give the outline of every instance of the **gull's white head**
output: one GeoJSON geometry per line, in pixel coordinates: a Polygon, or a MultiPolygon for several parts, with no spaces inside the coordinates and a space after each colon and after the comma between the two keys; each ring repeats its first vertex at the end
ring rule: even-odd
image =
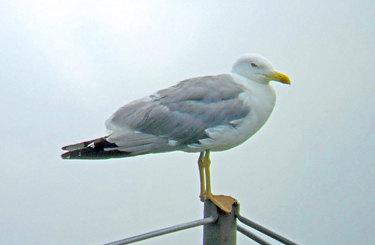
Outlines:
{"type": "Polygon", "coordinates": [[[274,70],[271,64],[267,59],[260,55],[256,54],[248,54],[250,55],[245,55],[239,58],[235,63],[232,68],[232,72],[259,83],[267,83],[271,81],[278,81],[285,84],[292,84],[288,76],[284,74],[278,72],[274,70]]]}

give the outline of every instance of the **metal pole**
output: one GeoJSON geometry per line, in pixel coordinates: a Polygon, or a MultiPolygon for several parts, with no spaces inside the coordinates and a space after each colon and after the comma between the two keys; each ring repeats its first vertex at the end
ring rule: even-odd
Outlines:
{"type": "Polygon", "coordinates": [[[206,224],[204,226],[204,230],[203,245],[236,245],[236,235],[237,225],[236,218],[235,214],[238,213],[239,208],[239,204],[234,204],[232,208],[232,212],[228,214],[222,211],[214,204],[209,200],[204,201],[204,217],[213,217],[218,216],[217,222],[206,224]]]}

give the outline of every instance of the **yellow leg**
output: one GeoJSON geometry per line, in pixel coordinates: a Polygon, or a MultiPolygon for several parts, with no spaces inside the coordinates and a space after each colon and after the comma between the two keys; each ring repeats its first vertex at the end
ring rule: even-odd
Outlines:
{"type": "Polygon", "coordinates": [[[227,213],[230,213],[232,209],[232,205],[237,202],[236,201],[235,199],[229,196],[219,195],[213,195],[211,189],[210,164],[211,166],[210,154],[210,150],[206,150],[205,155],[203,151],[201,153],[198,162],[200,174],[201,189],[201,193],[200,197],[202,202],[203,200],[207,198],[209,199],[218,207],[223,211],[227,213]],[[206,184],[206,188],[204,191],[204,182],[206,184]],[[203,189],[203,194],[202,192],[203,189]]]}
{"type": "Polygon", "coordinates": [[[201,189],[200,194],[200,199],[203,203],[206,196],[205,180],[204,169],[204,152],[201,152],[198,161],[199,170],[200,180],[200,185],[201,189]]]}
{"type": "Polygon", "coordinates": [[[210,156],[210,150],[206,150],[206,153],[204,157],[204,166],[206,181],[206,195],[212,195],[211,189],[211,185],[210,168],[211,163],[210,156]]]}

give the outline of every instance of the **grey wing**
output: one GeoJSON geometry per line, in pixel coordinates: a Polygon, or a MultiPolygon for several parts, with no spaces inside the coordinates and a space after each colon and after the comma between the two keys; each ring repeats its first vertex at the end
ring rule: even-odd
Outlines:
{"type": "Polygon", "coordinates": [[[114,143],[124,150],[140,150],[141,153],[170,151],[183,149],[184,146],[192,144],[199,144],[200,140],[208,138],[205,130],[222,125],[228,125],[234,128],[236,125],[230,122],[244,118],[249,112],[250,108],[243,103],[238,97],[244,91],[244,87],[234,82],[230,75],[220,75],[195,78],[183,81],[172,87],[159,91],[155,94],[147,98],[135,101],[119,109],[106,123],[108,129],[112,131],[112,135],[107,139],[114,143]]]}

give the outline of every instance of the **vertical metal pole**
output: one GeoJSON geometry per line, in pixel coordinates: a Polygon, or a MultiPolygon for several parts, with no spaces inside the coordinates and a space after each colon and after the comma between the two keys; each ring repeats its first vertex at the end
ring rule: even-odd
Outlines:
{"type": "Polygon", "coordinates": [[[239,204],[234,204],[232,208],[232,212],[228,214],[222,211],[214,204],[209,200],[205,200],[204,205],[204,216],[205,218],[218,215],[217,221],[213,223],[204,225],[204,230],[203,245],[236,245],[236,234],[237,226],[235,214],[239,211],[239,204]]]}

